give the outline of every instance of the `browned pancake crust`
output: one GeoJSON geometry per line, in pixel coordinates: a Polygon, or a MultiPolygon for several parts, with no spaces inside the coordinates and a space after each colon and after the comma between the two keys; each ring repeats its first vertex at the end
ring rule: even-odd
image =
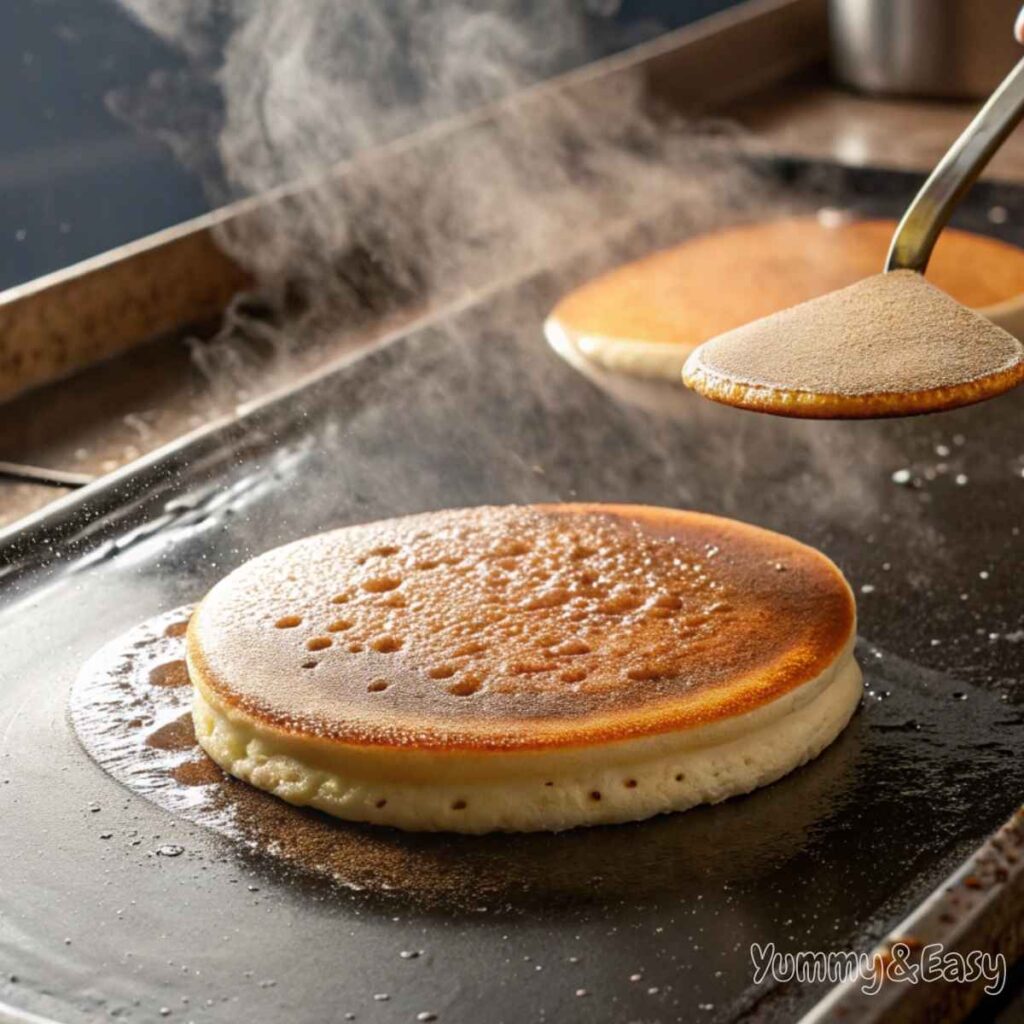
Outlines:
{"type": "MultiPolygon", "coordinates": [[[[674,247],[619,267],[581,286],[562,299],[551,314],[565,332],[577,339],[586,336],[695,346],[708,339],[775,312],[844,287],[881,270],[896,224],[895,220],[852,221],[828,228],[815,217],[801,217],[740,226],[698,236],[674,247]]],[[[941,235],[928,268],[927,279],[965,305],[980,308],[1006,301],[1024,292],[1024,250],[992,238],[948,228],[941,235]]]]}
{"type": "Polygon", "coordinates": [[[238,569],[209,594],[189,624],[188,654],[197,681],[222,701],[283,730],[349,744],[428,749],[527,749],[589,744],[698,726],[752,710],[821,675],[851,642],[855,624],[854,598],[838,569],[820,553],[785,536],[719,517],[652,507],[620,505],[493,506],[429,513],[338,530],[274,550],[238,569]]]}
{"type": "Polygon", "coordinates": [[[786,417],[812,419],[861,419],[914,416],[954,409],[994,398],[1024,383],[1024,363],[1015,367],[952,387],[939,387],[923,391],[904,393],[881,392],[861,395],[826,394],[737,382],[702,368],[689,370],[684,378],[686,385],[710,400],[742,409],[786,417]]]}

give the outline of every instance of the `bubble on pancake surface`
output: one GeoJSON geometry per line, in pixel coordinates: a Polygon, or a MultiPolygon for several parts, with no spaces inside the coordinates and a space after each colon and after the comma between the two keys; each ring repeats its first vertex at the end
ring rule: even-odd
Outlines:
{"type": "MultiPolygon", "coordinates": [[[[593,629],[566,623],[566,607],[622,622],[640,613],[645,619],[671,618],[685,606],[680,592],[656,593],[648,578],[655,552],[647,549],[630,566],[620,544],[611,546],[600,531],[524,539],[504,535],[505,530],[482,526],[458,529],[446,535],[417,537],[408,560],[412,575],[407,587],[423,623],[416,635],[420,653],[425,646],[438,654],[436,666],[425,670],[429,679],[448,680],[467,673],[470,665],[495,647],[512,652],[502,661],[506,676],[519,678],[557,673],[562,681],[583,682],[588,674],[583,666],[560,672],[568,658],[576,662],[595,651],[586,637],[593,629]],[[446,624],[420,600],[415,573],[432,573],[428,587],[439,606],[447,607],[454,590],[480,586],[482,610],[470,620],[446,624]],[[533,613],[528,631],[509,611],[533,613]],[[623,570],[636,583],[611,585],[601,580],[623,576],[623,570]],[[447,585],[442,587],[436,569],[447,568],[447,585]],[[465,555],[448,550],[454,544],[464,549],[465,555]],[[488,639],[463,640],[482,635],[488,639]]],[[[408,617],[397,612],[402,605],[386,604],[384,598],[404,585],[402,567],[397,566],[382,574],[374,563],[371,575],[357,580],[343,603],[353,606],[351,616],[324,623],[326,633],[347,632],[351,643],[365,644],[378,654],[392,654],[404,646],[400,636],[390,632],[373,635],[382,611],[386,625],[394,625],[408,617]]],[[[378,544],[364,554],[348,555],[350,568],[357,571],[374,560],[393,559],[403,551],[399,544],[378,544]]],[[[681,592],[699,593],[707,582],[697,567],[686,566],[675,583],[681,592]]],[[[447,692],[464,697],[480,690],[480,674],[472,674],[447,686],[447,692]]],[[[626,669],[628,678],[657,678],[649,657],[667,637],[646,652],[645,667],[626,669]]],[[[328,636],[318,635],[306,640],[306,648],[319,651],[331,646],[328,636]]],[[[298,624],[303,619],[295,615],[278,618],[278,623],[298,624]]],[[[690,619],[689,628],[699,630],[706,623],[698,617],[690,619]]],[[[678,641],[685,630],[672,631],[671,640],[678,641]]]]}
{"type": "Polygon", "coordinates": [[[447,689],[448,693],[459,697],[471,696],[479,691],[483,685],[484,677],[476,673],[470,672],[464,674],[462,678],[456,682],[452,683],[447,689]]]}
{"type": "Polygon", "coordinates": [[[394,576],[382,576],[365,580],[362,584],[362,589],[373,594],[390,592],[401,585],[401,579],[394,576]]]}

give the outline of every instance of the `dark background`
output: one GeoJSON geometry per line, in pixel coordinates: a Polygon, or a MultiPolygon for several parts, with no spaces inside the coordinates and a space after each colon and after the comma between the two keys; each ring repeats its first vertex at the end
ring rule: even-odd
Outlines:
{"type": "MultiPolygon", "coordinates": [[[[6,0],[0,46],[0,289],[26,281],[202,213],[211,206],[199,177],[181,167],[164,141],[142,134],[110,111],[110,95],[143,89],[151,75],[172,75],[185,69],[185,57],[146,29],[112,0],[6,0]]],[[[737,0],[625,0],[613,16],[588,15],[588,59],[606,55],[731,5],[737,0]]]]}

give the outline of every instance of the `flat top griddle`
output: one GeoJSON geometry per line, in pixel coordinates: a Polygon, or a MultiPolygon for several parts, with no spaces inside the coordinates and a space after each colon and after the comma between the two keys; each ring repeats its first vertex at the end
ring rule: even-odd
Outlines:
{"type": "MultiPolygon", "coordinates": [[[[516,283],[388,343],[307,385],[81,493],[8,537],[0,553],[0,1002],[59,1020],[319,1021],[346,1017],[367,1021],[450,1020],[789,1020],[815,1003],[823,987],[751,984],[750,942],[774,942],[782,949],[867,949],[1018,807],[1023,786],[1024,694],[1019,683],[1024,587],[1019,569],[1024,391],[942,416],[887,422],[822,423],[776,420],[717,407],[668,386],[593,382],[552,354],[541,337],[540,324],[555,298],[585,273],[578,265],[516,283]],[[439,900],[403,884],[352,889],[236,843],[136,796],[101,771],[80,748],[65,713],[72,679],[92,652],[144,620],[196,600],[217,578],[249,556],[297,536],[344,524],[447,506],[578,499],[666,504],[729,515],[792,534],[833,556],[858,590],[865,700],[849,731],[822,758],[772,788],[726,804],[630,826],[515,839],[389,836],[412,865],[438,863],[465,879],[439,900]]],[[[890,214],[908,196],[911,182],[899,176],[782,167],[780,210],[834,203],[890,214]]],[[[960,223],[985,231],[993,204],[1024,214],[1018,191],[979,188],[960,223]]],[[[601,256],[609,262],[660,240],[643,232],[601,256]]]]}

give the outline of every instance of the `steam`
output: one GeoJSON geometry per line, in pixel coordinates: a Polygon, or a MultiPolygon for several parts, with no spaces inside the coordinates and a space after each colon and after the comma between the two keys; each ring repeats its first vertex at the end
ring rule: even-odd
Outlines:
{"type": "MultiPolygon", "coordinates": [[[[112,102],[122,115],[169,140],[183,161],[203,176],[214,202],[271,191],[271,196],[225,226],[220,241],[255,276],[256,288],[233,305],[217,338],[194,345],[195,357],[222,396],[236,397],[281,382],[388,325],[461,301],[543,268],[566,290],[609,265],[711,228],[785,211],[790,204],[736,158],[734,130],[719,124],[688,122],[653,109],[642,79],[624,72],[534,92],[527,87],[584,59],[591,34],[616,4],[567,0],[206,0],[181,5],[158,0],[120,0],[136,17],[188,57],[187,73],[154,78],[143,93],[118,95],[112,102]],[[500,101],[494,116],[479,111],[500,101]]],[[[861,527],[877,516],[876,494],[850,466],[901,465],[902,455],[885,435],[833,425],[765,423],[666,389],[661,390],[699,439],[684,459],[707,461],[716,486],[712,510],[745,517],[762,467],[748,463],[752,439],[768,431],[777,441],[781,472],[788,451],[807,471],[766,491],[781,523],[794,504],[826,522],[833,516],[861,527]]],[[[619,493],[620,480],[601,481],[622,499],[659,498],[685,505],[698,499],[680,465],[679,437],[664,410],[652,417],[628,398],[617,407],[637,422],[658,494],[619,493]]],[[[522,498],[573,496],[521,461],[516,449],[482,418],[472,444],[489,457],[489,472],[522,498]]],[[[496,339],[522,333],[524,310],[505,299],[487,304],[487,327],[496,339]]],[[[376,466],[373,482],[385,509],[401,508],[407,499],[407,473],[376,466]]],[[[548,368],[538,359],[513,384],[560,407],[548,368]]],[[[396,378],[385,387],[428,389],[440,411],[449,406],[449,381],[396,378]]],[[[440,438],[411,436],[406,454],[430,465],[440,438]]],[[[579,459],[598,468],[606,462],[601,451],[589,451],[587,423],[579,423],[579,459]]],[[[540,312],[527,312],[540,342],[540,312]]]]}
{"type": "MultiPolygon", "coordinates": [[[[216,148],[223,163],[226,185],[246,193],[260,192],[305,177],[367,148],[492,101],[581,60],[585,53],[585,8],[565,0],[489,0],[485,3],[452,3],[435,0],[309,0],[290,5],[268,0],[208,0],[180,6],[159,0],[121,0],[141,22],[192,59],[192,78],[214,82],[222,96],[223,126],[217,138],[193,138],[195,149],[216,148]]],[[[157,95],[166,83],[151,83],[157,95]]]]}
{"type": "Polygon", "coordinates": [[[522,92],[527,86],[584,60],[592,31],[615,5],[588,6],[571,0],[391,0],[307,0],[289,5],[267,0],[213,0],[181,6],[157,0],[121,0],[137,18],[189,57],[189,72],[176,78],[157,77],[142,94],[115,96],[115,110],[172,143],[181,160],[203,175],[214,202],[281,188],[277,199],[224,227],[222,243],[259,283],[260,302],[241,301],[215,343],[195,349],[215,380],[242,383],[269,357],[280,370],[315,357],[318,339],[356,337],[388,317],[459,301],[498,282],[567,260],[596,270],[611,239],[640,219],[661,225],[664,241],[750,214],[762,202],[749,174],[738,168],[721,132],[651,117],[641,80],[620,74],[600,89],[593,84],[546,94],[522,92]],[[518,94],[498,116],[473,120],[473,112],[518,94]],[[444,123],[461,116],[458,127],[446,131],[444,123]],[[206,112],[189,115],[190,102],[206,112]]]}

